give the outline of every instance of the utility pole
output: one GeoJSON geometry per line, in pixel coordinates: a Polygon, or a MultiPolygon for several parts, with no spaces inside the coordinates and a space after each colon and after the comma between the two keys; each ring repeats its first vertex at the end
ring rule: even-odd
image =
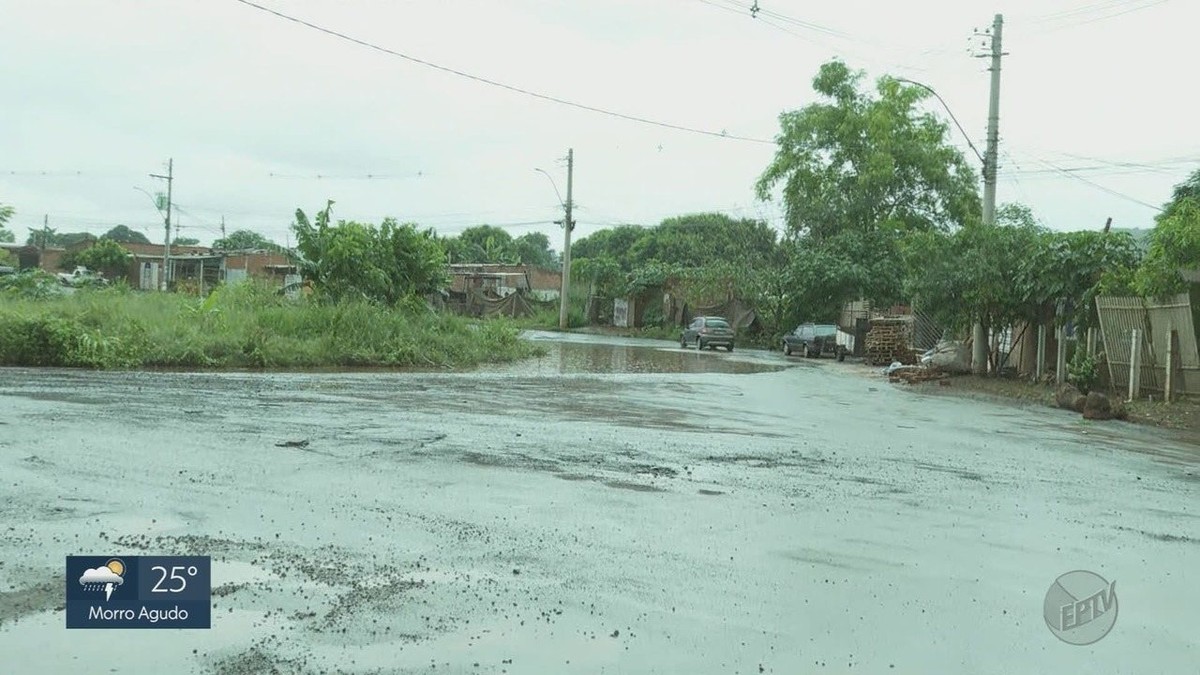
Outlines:
{"type": "Polygon", "coordinates": [[[171,213],[173,178],[173,157],[168,161],[168,171],[167,175],[150,174],[151,177],[167,180],[167,195],[164,224],[165,222],[165,231],[163,261],[163,266],[160,286],[160,290],[165,292],[168,288],[167,281],[167,273],[169,266],[171,237],[171,213]]]}
{"type": "Polygon", "coordinates": [[[983,221],[985,225],[993,225],[995,221],[996,199],[996,189],[998,169],[999,118],[1001,67],[1003,54],[1002,47],[1002,38],[1003,16],[996,13],[991,32],[991,65],[990,69],[991,77],[987,141],[987,150],[985,155],[983,221]]]}
{"type": "Polygon", "coordinates": [[[222,213],[221,220],[221,259],[220,280],[225,281],[227,276],[228,254],[227,250],[225,218],[222,213]]]}
{"type": "Polygon", "coordinates": [[[38,267],[44,269],[44,264],[45,250],[47,245],[48,233],[48,214],[44,214],[43,225],[43,229],[39,244],[39,248],[38,267]]]}
{"type": "Polygon", "coordinates": [[[564,245],[562,257],[562,280],[560,304],[559,328],[565,330],[568,326],[568,312],[571,256],[570,258],[571,234],[575,223],[572,216],[573,162],[573,149],[569,149],[567,160],[568,164],[567,193],[564,206],[565,212],[565,218],[563,222],[564,230],[564,245]]]}
{"type": "MultiPolygon", "coordinates": [[[[1002,57],[1006,54],[1002,51],[1002,38],[1003,16],[996,13],[990,34],[991,42],[990,53],[978,56],[991,58],[991,80],[986,153],[984,159],[984,191],[982,220],[985,227],[993,226],[995,222],[998,162],[1000,85],[1002,57]]],[[[987,372],[987,364],[990,347],[988,343],[988,328],[978,320],[973,327],[973,355],[972,362],[973,372],[981,375],[987,372]]]]}

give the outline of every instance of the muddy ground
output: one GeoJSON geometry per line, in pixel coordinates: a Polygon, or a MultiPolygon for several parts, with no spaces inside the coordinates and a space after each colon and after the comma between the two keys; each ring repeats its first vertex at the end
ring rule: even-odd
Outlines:
{"type": "Polygon", "coordinates": [[[663,342],[545,334],[548,356],[468,374],[155,374],[0,369],[0,672],[75,673],[683,673],[1181,673],[1200,663],[1200,468],[1197,450],[1184,436],[1124,423],[1090,423],[1056,409],[930,395],[849,374],[846,365],[759,352],[697,353],[663,342]],[[67,631],[63,626],[63,559],[67,555],[201,554],[213,556],[213,629],[204,631],[67,631]],[[1043,620],[1043,597],[1059,574],[1088,569],[1116,582],[1120,615],[1110,635],[1087,648],[1060,643],[1043,620]],[[304,448],[276,444],[307,439],[304,448]]]}

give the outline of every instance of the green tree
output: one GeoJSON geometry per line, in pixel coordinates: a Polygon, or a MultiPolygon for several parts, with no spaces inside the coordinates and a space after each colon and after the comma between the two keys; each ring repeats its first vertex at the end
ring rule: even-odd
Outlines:
{"type": "Polygon", "coordinates": [[[200,244],[200,240],[196,238],[188,237],[176,237],[171,244],[181,246],[195,246],[200,244]]]}
{"type": "Polygon", "coordinates": [[[776,245],[776,232],[763,222],[749,219],[735,219],[722,213],[701,213],[678,216],[666,219],[656,227],[648,230],[633,245],[631,250],[632,262],[636,265],[654,261],[688,267],[700,267],[717,263],[757,263],[771,256],[776,245]]]}
{"type": "Polygon", "coordinates": [[[552,268],[558,264],[558,257],[551,248],[548,236],[540,232],[529,232],[513,240],[513,244],[518,260],[524,264],[544,268],[552,268]]]}
{"type": "Polygon", "coordinates": [[[629,272],[640,262],[633,259],[634,246],[643,238],[650,236],[648,228],[631,224],[626,224],[600,230],[573,242],[572,247],[572,260],[606,258],[616,262],[622,270],[629,272]]]}
{"type": "Polygon", "coordinates": [[[781,115],[777,154],[756,185],[760,199],[770,199],[777,189],[781,194],[790,231],[826,237],[848,228],[859,231],[944,229],[969,223],[980,211],[975,172],[949,138],[948,125],[933,114],[918,111],[918,106],[929,94],[926,90],[885,77],[877,81],[874,94],[862,90],[863,74],[836,60],[822,65],[813,81],[813,88],[823,100],[781,115]]]}
{"type": "Polygon", "coordinates": [[[11,205],[0,204],[0,242],[4,242],[11,243],[15,241],[15,237],[12,231],[7,229],[7,224],[15,213],[15,209],[11,205]]]}
{"type": "Polygon", "coordinates": [[[312,221],[298,208],[293,229],[297,236],[297,262],[306,278],[312,281],[319,294],[333,300],[362,299],[391,305],[443,289],[447,281],[446,254],[433,231],[420,232],[411,224],[400,225],[393,219],[385,219],[378,228],[368,224],[340,221],[335,226],[330,223],[332,200],[312,221]]]}
{"type": "Polygon", "coordinates": [[[115,240],[102,238],[93,245],[64,258],[73,257],[71,268],[77,265],[86,267],[91,270],[100,272],[109,278],[116,278],[123,277],[129,269],[129,252],[115,240]]]}
{"type": "Polygon", "coordinates": [[[1172,198],[1164,207],[1163,213],[1158,217],[1159,219],[1171,216],[1188,201],[1200,203],[1200,170],[1196,170],[1185,180],[1174,187],[1172,194],[1172,198]]]}
{"type": "Polygon", "coordinates": [[[27,246],[44,246],[48,248],[62,248],[97,239],[94,235],[86,232],[60,233],[53,228],[30,228],[26,242],[27,246]]]}
{"type": "Polygon", "coordinates": [[[120,243],[127,243],[150,244],[149,239],[142,233],[131,229],[124,225],[117,225],[101,236],[101,239],[109,240],[120,243]]]}
{"type": "Polygon", "coordinates": [[[1187,285],[1180,273],[1186,270],[1200,269],[1200,199],[1185,196],[1180,201],[1171,203],[1159,218],[1152,233],[1149,249],[1136,275],[1136,287],[1143,295],[1159,297],[1185,291],[1187,285]]]}
{"type": "Polygon", "coordinates": [[[212,249],[228,251],[249,250],[257,250],[280,251],[282,247],[263,236],[255,232],[247,230],[238,230],[231,233],[226,237],[218,239],[213,242],[212,249]]]}
{"type": "Polygon", "coordinates": [[[487,225],[481,225],[468,228],[458,235],[453,251],[455,255],[453,262],[464,263],[515,264],[520,261],[520,253],[511,235],[506,231],[498,227],[487,225]]]}

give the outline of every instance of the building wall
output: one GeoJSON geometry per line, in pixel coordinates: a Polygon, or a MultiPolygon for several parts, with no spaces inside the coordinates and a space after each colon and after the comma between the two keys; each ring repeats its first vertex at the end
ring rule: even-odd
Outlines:
{"type": "Polygon", "coordinates": [[[524,265],[476,264],[458,264],[451,266],[451,290],[462,293],[465,289],[465,277],[474,274],[527,274],[529,281],[529,288],[533,291],[559,291],[561,287],[561,271],[550,270],[524,265]]]}
{"type": "Polygon", "coordinates": [[[245,270],[245,274],[252,278],[263,279],[282,278],[283,268],[292,264],[286,255],[278,253],[238,253],[227,255],[225,263],[226,270],[245,270]]]}

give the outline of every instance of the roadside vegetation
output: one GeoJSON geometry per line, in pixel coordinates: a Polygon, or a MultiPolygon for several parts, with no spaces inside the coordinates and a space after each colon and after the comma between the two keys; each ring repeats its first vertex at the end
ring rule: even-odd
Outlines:
{"type": "Polygon", "coordinates": [[[220,287],[203,300],[175,294],[133,292],[127,288],[87,289],[68,295],[27,290],[39,285],[23,278],[20,289],[10,284],[0,305],[0,364],[15,366],[57,366],[108,369],[135,368],[263,368],[274,369],[338,367],[455,368],[524,357],[535,353],[535,346],[519,339],[517,327],[501,320],[475,325],[462,318],[434,313],[417,300],[390,307],[362,300],[323,302],[310,299],[291,300],[271,288],[253,284],[220,287]]]}

